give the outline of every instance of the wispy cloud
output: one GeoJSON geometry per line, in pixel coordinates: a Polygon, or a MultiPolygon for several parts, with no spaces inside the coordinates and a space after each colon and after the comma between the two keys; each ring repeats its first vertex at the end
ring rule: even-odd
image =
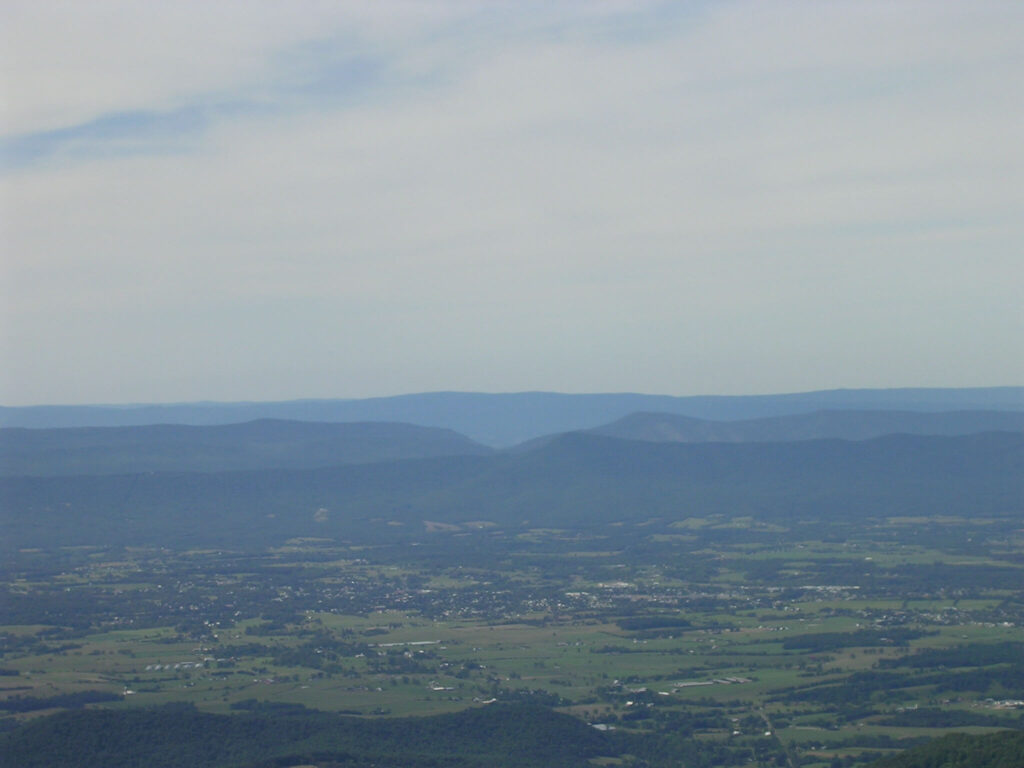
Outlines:
{"type": "Polygon", "coordinates": [[[272,116],[336,109],[372,99],[375,91],[384,85],[385,64],[367,57],[338,58],[330,54],[318,58],[316,67],[303,67],[300,76],[293,75],[278,82],[225,94],[196,94],[185,105],[163,110],[139,110],[106,113],[80,124],[0,138],[0,163],[9,170],[22,170],[41,163],[56,162],[65,163],[135,154],[173,154],[199,149],[204,135],[211,126],[228,121],[251,120],[272,116]]]}
{"type": "Polygon", "coordinates": [[[57,155],[62,163],[80,157],[106,157],[140,152],[157,153],[180,151],[194,142],[196,135],[202,132],[210,121],[210,110],[192,107],[178,109],[167,113],[145,112],[130,112],[109,114],[80,125],[7,138],[0,140],[0,157],[7,168],[20,169],[51,160],[57,155]]]}

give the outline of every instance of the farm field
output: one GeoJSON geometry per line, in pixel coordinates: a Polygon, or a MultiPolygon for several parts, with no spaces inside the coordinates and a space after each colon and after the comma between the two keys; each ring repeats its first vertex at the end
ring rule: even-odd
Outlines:
{"type": "Polygon", "coordinates": [[[72,548],[47,553],[22,551],[6,572],[0,711],[7,726],[69,707],[142,708],[183,701],[209,713],[324,711],[375,718],[432,715],[507,702],[532,702],[571,714],[602,730],[668,736],[723,750],[732,764],[826,767],[861,764],[948,731],[984,732],[1020,726],[1024,688],[1024,577],[1017,531],[1000,521],[876,520],[857,529],[838,523],[811,531],[760,526],[748,519],[690,518],[682,521],[615,522],[586,529],[500,528],[490,525],[426,526],[414,541],[378,543],[302,539],[262,551],[72,548]]]}

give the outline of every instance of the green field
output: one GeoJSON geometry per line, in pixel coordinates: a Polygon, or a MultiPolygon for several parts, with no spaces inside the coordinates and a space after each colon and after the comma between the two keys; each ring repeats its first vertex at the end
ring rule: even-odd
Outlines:
{"type": "Polygon", "coordinates": [[[614,525],[580,534],[537,528],[512,535],[483,528],[469,537],[438,530],[420,547],[347,546],[327,541],[297,541],[261,554],[87,549],[64,550],[56,572],[24,568],[7,582],[7,603],[16,622],[4,626],[0,705],[11,723],[71,706],[134,708],[184,701],[213,713],[237,712],[261,701],[373,717],[438,714],[504,701],[528,700],[555,707],[595,724],[632,732],[674,732],[731,745],[762,741],[776,757],[802,766],[856,764],[950,730],[979,732],[1022,725],[1016,700],[1024,697],[1024,642],[1020,632],[1021,600],[1012,579],[1024,576],[1019,560],[991,549],[966,553],[953,535],[947,548],[900,541],[908,523],[884,523],[842,544],[733,522],[727,540],[707,521],[685,520],[686,538],[670,532],[680,524],[614,525]],[[953,666],[925,655],[952,648],[964,658],[953,666]]]}

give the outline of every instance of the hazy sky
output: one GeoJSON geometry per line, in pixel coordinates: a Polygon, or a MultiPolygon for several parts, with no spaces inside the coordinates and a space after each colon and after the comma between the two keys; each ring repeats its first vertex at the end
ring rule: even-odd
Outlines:
{"type": "Polygon", "coordinates": [[[673,394],[778,392],[838,387],[1024,384],[1024,3],[1014,2],[401,2],[6,0],[0,6],[3,83],[0,149],[0,404],[365,396],[431,390],[637,391],[673,394]]]}

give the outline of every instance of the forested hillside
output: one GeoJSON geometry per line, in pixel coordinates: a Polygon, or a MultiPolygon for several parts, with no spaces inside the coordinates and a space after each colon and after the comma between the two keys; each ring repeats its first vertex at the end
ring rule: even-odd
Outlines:
{"type": "Polygon", "coordinates": [[[637,413],[590,431],[594,433],[627,439],[672,442],[772,442],[819,439],[838,439],[861,440],[892,434],[962,435],[993,431],[1024,431],[1024,412],[1006,411],[959,411],[947,412],[877,411],[868,410],[846,411],[825,410],[808,413],[749,420],[719,421],[692,418],[666,413],[637,413]]]}
{"type": "Polygon", "coordinates": [[[1007,731],[986,735],[950,734],[896,756],[883,759],[873,764],[871,768],[1021,768],[1024,764],[1024,731],[1007,731]]]}
{"type": "Polygon", "coordinates": [[[684,444],[629,441],[583,434],[568,434],[532,452],[515,455],[450,457],[302,470],[213,473],[147,473],[128,475],[0,479],[0,519],[10,533],[5,543],[9,548],[106,543],[261,547],[296,536],[353,536],[367,540],[419,537],[425,521],[452,523],[483,519],[500,525],[578,526],[660,516],[685,516],[688,510],[791,524],[802,521],[894,515],[935,514],[1001,517],[1019,515],[1024,494],[1024,435],[996,433],[957,437],[893,436],[860,442],[814,441],[768,444],[684,444]]]}
{"type": "Polygon", "coordinates": [[[544,768],[555,765],[571,768],[584,768],[592,757],[614,754],[615,746],[608,737],[574,718],[530,705],[492,707],[427,718],[368,720],[308,711],[301,707],[263,707],[263,712],[229,715],[205,714],[188,705],[174,705],[142,710],[79,710],[36,721],[16,731],[0,735],[0,765],[4,768],[137,768],[263,768],[312,764],[353,768],[544,768]]]}
{"type": "Polygon", "coordinates": [[[129,427],[95,427],[40,429],[0,428],[0,475],[33,475],[124,474],[146,472],[213,472],[278,468],[303,469],[344,464],[455,455],[483,455],[492,451],[451,430],[396,423],[321,423],[264,419],[245,423],[213,426],[157,425],[129,427]]]}

